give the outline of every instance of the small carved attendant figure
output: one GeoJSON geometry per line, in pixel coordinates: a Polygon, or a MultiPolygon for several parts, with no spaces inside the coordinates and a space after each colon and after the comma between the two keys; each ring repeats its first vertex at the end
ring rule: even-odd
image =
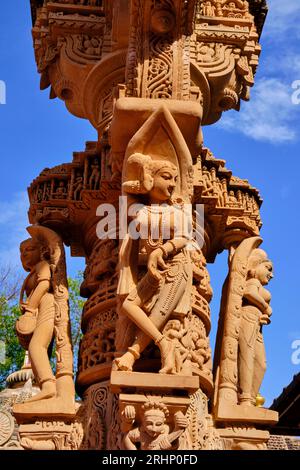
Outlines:
{"type": "MultiPolygon", "coordinates": [[[[170,428],[166,423],[166,419],[169,414],[167,407],[161,403],[149,402],[142,406],[142,422],[140,427],[137,427],[127,432],[124,438],[123,443],[126,450],[169,450],[173,448],[173,443],[182,435],[188,424],[187,420],[183,414],[179,412],[174,415],[175,427],[173,432],[170,432],[170,428]],[[139,443],[139,448],[134,444],[139,443]]],[[[135,420],[135,409],[131,406],[127,406],[124,411],[125,419],[133,421],[135,420]]]]}
{"type": "Polygon", "coordinates": [[[207,168],[208,167],[203,166],[203,182],[204,188],[202,192],[202,195],[205,196],[214,196],[218,195],[218,192],[217,192],[213,182],[212,179],[211,174],[207,168]]]}
{"type": "Polygon", "coordinates": [[[42,202],[43,198],[43,189],[40,187],[38,187],[36,195],[36,202],[38,203],[42,202]]]}
{"type": "Polygon", "coordinates": [[[270,318],[272,311],[270,305],[271,296],[268,290],[264,288],[273,277],[273,265],[268,259],[266,253],[260,249],[254,249],[252,252],[248,262],[248,273],[243,300],[242,314],[240,327],[239,342],[238,368],[239,376],[239,400],[240,404],[255,405],[257,396],[266,370],[266,363],[265,352],[262,333],[262,326],[270,323],[270,318]]]}
{"type": "Polygon", "coordinates": [[[44,200],[48,201],[49,199],[50,201],[51,191],[51,184],[49,183],[45,183],[44,196],[44,200]]]}
{"type": "Polygon", "coordinates": [[[211,1],[206,1],[203,5],[202,10],[202,14],[205,16],[215,16],[215,12],[216,12],[215,8],[212,4],[211,1]]]}
{"type": "Polygon", "coordinates": [[[67,194],[67,189],[66,189],[64,181],[60,181],[57,189],[54,195],[54,198],[57,199],[62,199],[66,198],[67,194]]]}
{"type": "Polygon", "coordinates": [[[180,341],[188,331],[182,327],[183,326],[179,319],[173,319],[175,320],[170,320],[167,324],[164,329],[164,334],[167,338],[171,339],[174,345],[174,366],[171,372],[172,374],[180,373],[184,359],[186,358],[188,354],[185,349],[182,345],[180,341]]]}
{"type": "Polygon", "coordinates": [[[234,208],[238,208],[239,206],[239,204],[236,198],[235,194],[233,190],[230,190],[229,192],[228,199],[228,203],[229,207],[234,208]]]}
{"type": "Polygon", "coordinates": [[[137,336],[133,344],[123,356],[115,360],[114,367],[119,370],[132,370],[133,364],[152,339],[158,345],[161,355],[162,368],[159,373],[172,373],[176,370],[175,361],[175,342],[162,334],[163,328],[173,312],[183,316],[189,313],[192,282],[192,266],[187,246],[190,241],[188,235],[187,225],[191,224],[188,214],[184,214],[184,209],[172,202],[172,195],[177,184],[178,170],[176,166],[167,160],[154,160],[149,156],[141,154],[133,154],[128,158],[123,191],[130,194],[141,195],[139,201],[146,203],[137,213],[134,221],[139,230],[140,239],[135,239],[129,234],[123,242],[120,252],[120,274],[118,290],[118,294],[126,296],[119,313],[126,315],[138,326],[137,336]]]}
{"type": "Polygon", "coordinates": [[[89,188],[95,190],[99,188],[100,176],[100,169],[99,162],[97,158],[96,157],[91,165],[91,175],[89,179],[89,188]]]}
{"type": "Polygon", "coordinates": [[[83,189],[83,178],[81,174],[77,172],[76,177],[74,183],[73,190],[74,188],[74,192],[73,194],[74,200],[79,200],[80,198],[81,192],[83,189]]]}

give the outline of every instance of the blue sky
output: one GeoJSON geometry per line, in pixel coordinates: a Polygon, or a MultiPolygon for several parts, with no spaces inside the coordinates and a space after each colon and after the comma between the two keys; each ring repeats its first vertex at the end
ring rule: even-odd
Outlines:
{"type": "MultiPolygon", "coordinates": [[[[225,159],[229,168],[239,177],[249,179],[252,185],[259,188],[264,201],[262,208],[264,248],[275,264],[275,277],[271,284],[273,315],[271,325],[264,330],[268,364],[268,368],[262,389],[269,405],[299,370],[299,365],[292,364],[292,342],[300,339],[299,284],[299,237],[300,225],[298,195],[299,179],[297,168],[297,161],[300,148],[299,130],[300,118],[300,105],[292,104],[292,83],[300,78],[300,1],[294,0],[269,0],[270,10],[261,40],[263,50],[250,103],[242,104],[241,113],[233,111],[226,113],[218,124],[204,129],[205,144],[214,152],[215,156],[225,159]]],[[[96,140],[96,133],[88,122],[71,116],[59,100],[49,101],[49,90],[41,92],[33,54],[29,0],[18,0],[1,5],[0,46],[0,80],[5,81],[7,89],[7,105],[0,105],[0,146],[1,168],[0,201],[0,265],[7,263],[18,264],[18,244],[26,235],[28,201],[25,189],[43,168],[70,161],[73,151],[83,150],[85,140],[96,140]]],[[[209,269],[215,294],[212,304],[212,317],[213,323],[212,342],[215,334],[222,283],[226,275],[227,260],[224,252],[209,269]]],[[[73,275],[84,263],[80,260],[69,259],[69,271],[73,275]]]]}

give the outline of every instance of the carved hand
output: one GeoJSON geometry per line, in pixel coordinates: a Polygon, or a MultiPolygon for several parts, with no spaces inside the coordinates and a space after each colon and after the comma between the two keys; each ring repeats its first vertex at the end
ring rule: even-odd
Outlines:
{"type": "Polygon", "coordinates": [[[126,422],[130,422],[135,420],[136,414],[134,406],[127,405],[124,410],[123,415],[123,416],[126,421],[126,422]]]}
{"type": "Polygon", "coordinates": [[[178,429],[186,429],[188,425],[188,421],[186,417],[180,412],[179,412],[174,415],[175,421],[175,428],[178,429]]]}
{"type": "Polygon", "coordinates": [[[172,444],[169,439],[168,436],[162,436],[159,440],[159,448],[162,450],[170,450],[172,446],[172,444]]]}
{"type": "Polygon", "coordinates": [[[20,302],[19,306],[21,313],[25,313],[27,305],[27,303],[25,302],[20,302]]]}
{"type": "Polygon", "coordinates": [[[39,310],[35,308],[31,308],[27,302],[25,302],[20,304],[20,309],[23,314],[28,313],[32,313],[30,314],[36,315],[38,311],[39,310]]]}
{"type": "Polygon", "coordinates": [[[163,254],[161,250],[159,249],[155,249],[150,255],[148,261],[148,270],[152,277],[158,281],[162,280],[162,275],[158,268],[162,268],[162,270],[164,270],[168,269],[168,268],[163,258],[163,254]]]}
{"type": "Polygon", "coordinates": [[[272,309],[268,304],[268,306],[261,316],[260,319],[260,324],[263,325],[267,325],[271,323],[270,317],[272,314],[272,309]]]}

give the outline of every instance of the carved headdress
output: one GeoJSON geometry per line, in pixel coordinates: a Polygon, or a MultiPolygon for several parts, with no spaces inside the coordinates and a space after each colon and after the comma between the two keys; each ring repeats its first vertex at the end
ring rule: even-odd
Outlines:
{"type": "Polygon", "coordinates": [[[167,167],[176,168],[178,172],[177,184],[173,196],[174,200],[180,200],[186,203],[190,203],[193,191],[193,168],[191,155],[184,138],[175,120],[165,105],[162,105],[158,110],[151,115],[135,135],[133,136],[128,145],[124,161],[122,178],[123,184],[123,191],[132,194],[146,194],[151,188],[151,178],[155,172],[162,168],[167,162],[167,167]]]}
{"type": "Polygon", "coordinates": [[[131,194],[146,194],[152,189],[153,183],[153,177],[159,170],[168,169],[179,170],[173,163],[166,160],[153,160],[150,156],[139,153],[135,153],[128,158],[126,169],[122,186],[124,192],[131,194]]]}
{"type": "Polygon", "coordinates": [[[68,296],[67,283],[67,278],[65,266],[65,253],[63,243],[59,235],[51,229],[38,225],[34,225],[27,228],[27,229],[33,240],[37,242],[42,247],[41,252],[42,257],[44,256],[50,264],[52,275],[52,282],[54,295],[60,298],[63,292],[68,296]]]}

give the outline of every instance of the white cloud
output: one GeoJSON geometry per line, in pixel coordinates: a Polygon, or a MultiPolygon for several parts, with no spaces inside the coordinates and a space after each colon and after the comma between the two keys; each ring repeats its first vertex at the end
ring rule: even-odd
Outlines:
{"type": "Polygon", "coordinates": [[[26,192],[20,192],[15,194],[11,201],[0,201],[0,266],[5,266],[9,265],[13,267],[20,267],[19,250],[19,245],[21,241],[29,237],[26,228],[29,225],[27,216],[28,206],[29,206],[28,197],[26,192]]]}
{"type": "Polygon", "coordinates": [[[300,115],[300,106],[293,105],[291,100],[293,89],[287,84],[285,84],[276,78],[265,78],[258,80],[253,90],[250,103],[244,104],[240,113],[231,111],[227,114],[223,114],[219,126],[226,130],[234,132],[238,131],[249,137],[259,141],[267,141],[275,144],[293,141],[297,139],[295,120],[297,113],[300,115]]]}
{"type": "Polygon", "coordinates": [[[275,56],[275,54],[269,55],[265,58],[262,65],[264,73],[270,75],[285,78],[283,79],[292,83],[296,80],[300,80],[300,54],[291,50],[289,47],[283,47],[276,50],[280,50],[280,62],[278,62],[278,57],[275,56]]]}
{"type": "Polygon", "coordinates": [[[285,57],[284,60],[283,64],[288,74],[292,74],[294,75],[294,79],[300,79],[300,55],[298,54],[293,54],[291,53],[285,57]]]}
{"type": "Polygon", "coordinates": [[[300,341],[300,330],[296,331],[298,330],[293,330],[295,331],[290,331],[288,334],[289,337],[292,341],[295,340],[299,339],[300,341]]]}
{"type": "Polygon", "coordinates": [[[274,41],[280,41],[285,39],[284,34],[289,32],[289,34],[293,31],[298,32],[300,17],[300,4],[299,0],[268,0],[269,11],[266,22],[264,30],[265,37],[269,37],[274,41]]]}

